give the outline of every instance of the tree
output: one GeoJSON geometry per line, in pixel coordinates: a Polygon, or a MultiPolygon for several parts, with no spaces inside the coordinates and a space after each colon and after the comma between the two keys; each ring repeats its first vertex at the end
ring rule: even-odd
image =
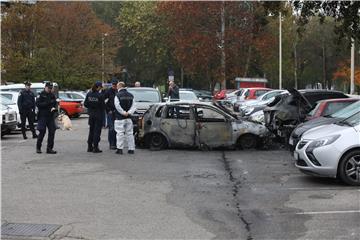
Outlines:
{"type": "MultiPolygon", "coordinates": [[[[5,15],[2,24],[3,30],[6,29],[2,37],[2,44],[4,55],[4,67],[6,71],[5,79],[17,82],[21,82],[25,80],[40,81],[45,79],[58,82],[62,88],[82,88],[89,87],[90,82],[101,77],[101,39],[103,33],[109,33],[110,37],[115,35],[113,29],[98,19],[90,7],[89,3],[81,2],[38,2],[35,4],[29,4],[15,3],[10,6],[5,15]]],[[[118,41],[112,41],[113,45],[107,45],[105,56],[110,60],[115,54],[118,41]]]]}

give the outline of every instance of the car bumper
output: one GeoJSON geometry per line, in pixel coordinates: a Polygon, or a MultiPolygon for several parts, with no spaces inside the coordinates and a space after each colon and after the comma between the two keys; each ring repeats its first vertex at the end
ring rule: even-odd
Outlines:
{"type": "Polygon", "coordinates": [[[332,146],[332,144],[320,147],[313,150],[312,154],[306,151],[309,145],[313,141],[309,140],[305,145],[301,147],[304,141],[300,141],[297,145],[293,155],[295,159],[295,166],[305,173],[312,175],[328,177],[337,177],[337,170],[339,159],[341,154],[336,148],[332,146]]]}
{"type": "Polygon", "coordinates": [[[1,130],[2,134],[4,132],[12,131],[16,129],[17,125],[17,121],[11,121],[13,122],[2,123],[1,126],[1,130]]]}

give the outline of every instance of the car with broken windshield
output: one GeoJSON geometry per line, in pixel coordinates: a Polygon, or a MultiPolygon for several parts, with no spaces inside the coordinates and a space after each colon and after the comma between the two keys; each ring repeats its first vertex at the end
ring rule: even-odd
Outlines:
{"type": "Polygon", "coordinates": [[[264,137],[268,135],[268,130],[263,125],[238,119],[225,109],[215,103],[193,102],[185,102],[179,101],[177,102],[168,102],[153,105],[143,116],[139,121],[139,143],[156,150],[168,147],[194,147],[202,149],[208,149],[224,147],[237,147],[245,149],[253,148],[259,145],[264,137]]]}

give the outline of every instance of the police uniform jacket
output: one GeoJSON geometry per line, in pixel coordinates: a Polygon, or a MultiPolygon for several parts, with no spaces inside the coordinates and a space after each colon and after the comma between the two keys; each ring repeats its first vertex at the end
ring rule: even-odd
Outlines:
{"type": "Polygon", "coordinates": [[[30,90],[25,90],[25,89],[21,91],[17,102],[20,114],[21,113],[26,112],[31,110],[35,111],[35,97],[34,93],[30,90]]]}
{"type": "Polygon", "coordinates": [[[115,116],[116,120],[121,120],[129,118],[131,118],[131,116],[136,110],[133,99],[134,99],[134,96],[130,93],[124,88],[125,89],[121,89],[117,94],[114,101],[115,109],[116,107],[115,116]],[[127,112],[130,114],[127,116],[125,116],[121,114],[125,112],[127,112]]]}
{"type": "Polygon", "coordinates": [[[110,111],[114,112],[115,110],[114,99],[117,93],[117,89],[109,88],[104,94],[104,99],[107,99],[106,105],[105,106],[106,112],[110,112],[110,111]]]}
{"type": "Polygon", "coordinates": [[[55,95],[52,93],[47,93],[46,91],[42,91],[39,95],[39,96],[36,100],[36,105],[38,108],[38,118],[43,117],[53,117],[53,115],[55,111],[51,112],[52,107],[53,108],[57,108],[57,104],[55,95]]]}
{"type": "Polygon", "coordinates": [[[84,103],[84,106],[88,108],[88,114],[91,116],[102,118],[104,114],[105,109],[105,105],[103,95],[97,91],[90,91],[86,96],[84,103]]]}

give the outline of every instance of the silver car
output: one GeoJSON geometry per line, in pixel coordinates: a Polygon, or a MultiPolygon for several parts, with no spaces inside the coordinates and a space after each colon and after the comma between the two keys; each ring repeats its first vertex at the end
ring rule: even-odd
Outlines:
{"type": "Polygon", "coordinates": [[[296,161],[295,165],[303,172],[312,175],[330,177],[338,177],[347,184],[360,186],[360,111],[352,116],[346,119],[333,124],[316,127],[306,132],[305,133],[297,145],[294,153],[294,157],[296,161]]]}
{"type": "Polygon", "coordinates": [[[144,115],[139,121],[139,142],[144,144],[152,149],[156,150],[168,147],[195,147],[203,149],[209,149],[221,147],[240,147],[246,149],[256,147],[261,141],[263,137],[267,136],[268,132],[267,128],[263,125],[237,119],[229,112],[214,103],[192,102],[186,102],[181,101],[177,102],[170,102],[153,105],[144,115]]]}

